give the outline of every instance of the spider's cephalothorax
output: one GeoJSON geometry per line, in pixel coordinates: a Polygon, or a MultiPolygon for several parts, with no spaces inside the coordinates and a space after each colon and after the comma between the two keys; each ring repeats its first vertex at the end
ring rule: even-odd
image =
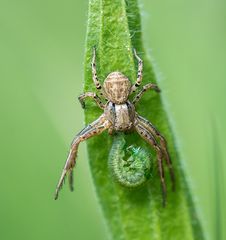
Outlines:
{"type": "Polygon", "coordinates": [[[147,120],[139,115],[135,110],[135,105],[140,99],[144,92],[149,89],[153,89],[157,92],[160,92],[159,88],[154,84],[150,83],[143,86],[139,93],[134,98],[131,102],[128,99],[130,94],[136,91],[140,85],[142,80],[142,73],[143,65],[142,60],[137,56],[135,49],[134,52],[135,56],[138,61],[138,73],[136,83],[132,85],[128,78],[120,72],[113,72],[108,75],[104,82],[103,89],[97,77],[95,59],[96,53],[94,48],[92,63],[92,74],[94,83],[96,87],[100,92],[101,96],[108,100],[104,104],[101,98],[95,93],[91,92],[87,92],[79,96],[79,100],[83,108],[85,107],[84,98],[91,97],[104,112],[99,118],[79,132],[74,139],[60,179],[56,190],[55,199],[57,199],[59,191],[63,183],[65,177],[68,172],[69,178],[70,188],[73,189],[73,177],[72,172],[75,165],[79,143],[91,137],[99,134],[108,129],[109,135],[113,132],[125,132],[134,130],[138,132],[138,134],[154,148],[156,152],[163,197],[163,205],[165,205],[166,193],[166,188],[164,176],[163,160],[165,160],[170,172],[170,176],[172,181],[172,186],[174,190],[175,184],[174,173],[170,157],[167,148],[167,144],[164,138],[156,128],[147,120]]]}

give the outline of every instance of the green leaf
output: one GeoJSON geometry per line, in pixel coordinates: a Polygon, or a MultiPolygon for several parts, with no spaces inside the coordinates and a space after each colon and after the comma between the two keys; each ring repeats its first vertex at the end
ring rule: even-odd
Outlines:
{"type": "MultiPolygon", "coordinates": [[[[170,153],[176,173],[176,191],[172,193],[168,170],[165,171],[168,194],[166,207],[162,208],[162,200],[159,177],[156,170],[153,177],[148,184],[141,188],[134,190],[126,189],[115,182],[108,167],[108,158],[112,143],[112,137],[106,132],[87,141],[90,166],[98,198],[111,233],[113,239],[120,240],[137,240],[156,239],[177,240],[204,239],[202,230],[185,177],[174,140],[174,135],[170,126],[167,114],[161,98],[164,93],[164,88],[161,96],[156,93],[146,92],[136,109],[138,113],[149,120],[157,127],[167,140],[170,153]]],[[[85,66],[85,91],[96,91],[95,87],[93,83],[90,64],[92,56],[92,50],[95,45],[97,52],[97,70],[100,81],[103,82],[106,77],[110,72],[119,71],[126,75],[133,83],[136,79],[137,65],[133,55],[133,47],[137,50],[138,55],[143,59],[144,65],[143,84],[151,82],[156,84],[156,77],[150,62],[144,50],[142,43],[140,16],[137,0],[89,0],[88,29],[86,43],[85,66]]],[[[101,112],[90,100],[85,113],[85,120],[87,124],[98,118],[101,112]]],[[[145,146],[150,148],[135,132],[126,137],[128,142],[135,143],[139,146],[145,146]]]]}

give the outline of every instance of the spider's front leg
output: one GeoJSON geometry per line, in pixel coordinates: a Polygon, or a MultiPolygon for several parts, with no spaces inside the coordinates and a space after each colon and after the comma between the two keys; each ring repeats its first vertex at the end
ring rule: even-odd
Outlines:
{"type": "Polygon", "coordinates": [[[100,98],[96,93],[91,92],[87,92],[82,94],[78,97],[78,99],[80,102],[82,106],[82,108],[85,108],[85,98],[92,98],[101,109],[104,109],[105,105],[104,102],[103,104],[100,98]]]}
{"type": "Polygon", "coordinates": [[[64,181],[64,179],[67,173],[69,173],[69,179],[70,189],[73,190],[72,181],[72,172],[76,162],[75,162],[77,154],[78,147],[80,143],[81,142],[91,137],[99,134],[110,127],[110,122],[106,119],[104,114],[102,114],[97,120],[90,124],[86,127],[79,133],[76,136],[72,142],[70,151],[67,158],[65,165],[56,189],[55,195],[55,199],[59,198],[58,197],[59,190],[60,190],[64,181]]]}
{"type": "Polygon", "coordinates": [[[170,156],[168,152],[167,145],[167,143],[165,139],[156,128],[153,124],[146,119],[138,115],[137,114],[137,119],[138,123],[144,127],[150,132],[151,132],[156,139],[158,139],[161,147],[162,152],[164,153],[164,157],[166,161],[170,174],[170,176],[172,184],[172,188],[173,192],[175,189],[175,176],[171,160],[170,156]]]}
{"type": "Polygon", "coordinates": [[[156,151],[157,155],[158,164],[158,168],[160,177],[162,191],[163,205],[164,206],[165,206],[166,200],[166,187],[164,175],[163,161],[163,157],[161,149],[154,137],[148,129],[143,126],[138,122],[135,124],[135,128],[139,135],[152,146],[153,146],[156,151]]]}

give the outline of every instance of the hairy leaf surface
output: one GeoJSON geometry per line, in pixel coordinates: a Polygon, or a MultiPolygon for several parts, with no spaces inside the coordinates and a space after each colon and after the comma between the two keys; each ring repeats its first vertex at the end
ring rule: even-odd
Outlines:
{"type": "MultiPolygon", "coordinates": [[[[90,166],[98,198],[111,233],[112,238],[118,240],[181,240],[204,239],[203,234],[183,171],[175,144],[174,137],[162,99],[164,92],[163,88],[161,95],[150,91],[146,92],[136,109],[139,114],[151,121],[166,138],[176,174],[176,191],[172,193],[168,170],[165,165],[165,171],[168,194],[166,207],[162,208],[162,198],[159,178],[156,167],[153,177],[147,185],[141,188],[134,190],[127,189],[117,184],[113,178],[108,167],[108,157],[112,142],[112,137],[106,132],[87,141],[90,166]]],[[[96,91],[92,78],[90,65],[92,56],[92,50],[95,45],[97,52],[97,70],[100,81],[103,82],[106,77],[110,72],[119,71],[126,75],[134,83],[136,79],[137,63],[132,52],[134,47],[137,51],[138,55],[143,59],[144,65],[143,84],[151,82],[155,84],[157,80],[150,62],[142,44],[142,37],[139,10],[137,0],[89,0],[88,26],[86,43],[85,64],[85,80],[84,91],[96,91]]],[[[89,101],[85,114],[86,125],[96,119],[102,113],[93,102],[89,101]]],[[[150,147],[135,133],[127,135],[127,142],[135,145],[150,147]]],[[[151,154],[155,156],[154,150],[151,154]]]]}

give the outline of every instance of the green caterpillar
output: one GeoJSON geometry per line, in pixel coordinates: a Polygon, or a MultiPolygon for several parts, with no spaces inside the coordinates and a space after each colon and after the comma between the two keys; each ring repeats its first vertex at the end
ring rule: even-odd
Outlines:
{"type": "Polygon", "coordinates": [[[130,146],[126,146],[126,141],[123,133],[117,133],[114,137],[111,150],[109,156],[109,166],[117,182],[126,187],[131,188],[135,188],[143,185],[149,180],[151,176],[152,166],[151,155],[147,150],[140,147],[130,146]]]}

